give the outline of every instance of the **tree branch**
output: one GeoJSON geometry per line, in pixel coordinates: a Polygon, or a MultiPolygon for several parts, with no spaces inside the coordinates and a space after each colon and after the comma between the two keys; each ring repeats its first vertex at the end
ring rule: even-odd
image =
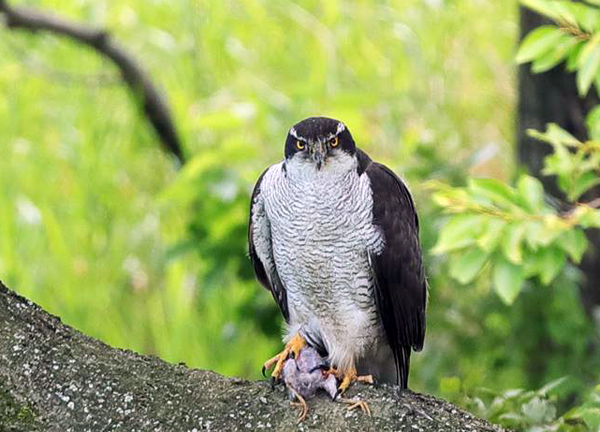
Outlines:
{"type": "Polygon", "coordinates": [[[71,22],[52,14],[44,13],[28,8],[10,6],[6,0],[0,0],[0,13],[4,14],[6,27],[10,29],[21,29],[33,32],[44,31],[70,38],[77,42],[87,45],[114,62],[119,69],[122,77],[135,96],[141,99],[144,112],[154,128],[160,139],[165,150],[173,154],[181,164],[185,163],[185,157],[182,146],[173,123],[168,105],[161,93],[134,58],[112,39],[107,31],[100,29],[96,29],[77,23],[71,22]]]}
{"type": "MultiPolygon", "coordinates": [[[[224,377],[212,372],[190,369],[182,365],[171,365],[156,358],[112,348],[65,325],[33,303],[10,291],[0,282],[0,420],[0,431],[198,431],[297,430],[297,411],[290,407],[286,393],[281,389],[272,390],[267,382],[254,382],[224,377]]],[[[502,432],[500,428],[478,419],[446,402],[429,396],[406,391],[399,393],[398,387],[358,385],[349,392],[355,397],[357,391],[370,405],[374,417],[368,417],[359,411],[348,411],[346,405],[321,397],[309,401],[310,411],[303,425],[306,429],[334,431],[459,431],[502,432]]]]}

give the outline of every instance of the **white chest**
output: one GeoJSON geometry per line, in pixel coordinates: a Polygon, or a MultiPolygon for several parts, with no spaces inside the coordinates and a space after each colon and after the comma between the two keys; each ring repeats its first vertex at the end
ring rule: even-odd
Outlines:
{"type": "Polygon", "coordinates": [[[358,349],[373,341],[381,333],[373,292],[373,279],[368,260],[368,252],[377,251],[383,244],[382,236],[372,222],[372,195],[367,175],[359,176],[355,169],[335,173],[331,175],[319,173],[294,177],[289,168],[286,176],[281,169],[267,174],[268,189],[264,191],[265,207],[271,226],[273,251],[278,273],[287,291],[291,322],[301,326],[308,326],[320,334],[330,347],[356,345],[358,349]]]}

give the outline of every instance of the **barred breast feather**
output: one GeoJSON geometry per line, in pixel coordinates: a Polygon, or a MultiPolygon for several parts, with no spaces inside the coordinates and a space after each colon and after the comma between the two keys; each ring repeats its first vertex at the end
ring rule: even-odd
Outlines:
{"type": "Polygon", "coordinates": [[[264,224],[254,224],[255,237],[261,245],[257,247],[258,256],[267,263],[272,255],[272,263],[286,292],[289,315],[288,333],[302,332],[309,341],[322,346],[329,356],[331,363],[343,368],[351,366],[384,335],[375,302],[372,273],[370,269],[368,254],[378,252],[383,246],[382,235],[372,223],[373,200],[368,177],[357,173],[355,157],[343,156],[319,172],[311,166],[301,166],[302,162],[275,165],[266,171],[261,183],[260,194],[254,205],[261,209],[255,218],[266,217],[270,226],[270,242],[265,240],[264,224]],[[273,247],[269,252],[267,242],[273,247]]]}
{"type": "Polygon", "coordinates": [[[397,382],[402,388],[407,386],[411,349],[420,350],[423,346],[427,292],[418,237],[418,221],[410,193],[402,181],[388,168],[372,161],[365,153],[357,149],[355,154],[344,153],[332,158],[320,171],[308,159],[290,158],[267,169],[258,181],[252,196],[249,235],[250,256],[259,281],[271,291],[286,321],[287,339],[299,332],[311,345],[327,354],[332,366],[346,370],[356,366],[360,374],[372,374],[384,381],[397,382]]]}

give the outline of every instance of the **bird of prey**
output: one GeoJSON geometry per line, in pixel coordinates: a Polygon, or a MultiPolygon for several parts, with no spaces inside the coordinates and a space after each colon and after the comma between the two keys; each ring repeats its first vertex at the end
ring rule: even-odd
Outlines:
{"type": "Polygon", "coordinates": [[[286,322],[283,351],[265,363],[266,370],[275,365],[272,376],[279,380],[285,360],[297,355],[306,344],[327,358],[331,373],[341,381],[338,391],[342,394],[354,381],[373,382],[373,378],[407,387],[411,350],[420,351],[424,343],[427,290],[419,239],[417,214],[408,187],[388,167],[374,161],[357,146],[345,123],[327,117],[312,117],[299,122],[290,129],[285,142],[284,160],[267,168],[259,178],[252,194],[249,227],[249,253],[257,280],[271,292],[286,322]]]}

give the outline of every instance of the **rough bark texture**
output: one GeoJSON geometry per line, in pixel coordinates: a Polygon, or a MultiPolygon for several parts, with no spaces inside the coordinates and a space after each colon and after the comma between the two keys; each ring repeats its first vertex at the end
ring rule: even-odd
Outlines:
{"type": "MultiPolygon", "coordinates": [[[[545,130],[547,123],[555,122],[581,140],[589,139],[585,122],[588,112],[599,103],[593,91],[585,98],[580,98],[577,92],[574,74],[567,73],[561,65],[543,74],[531,74],[529,63],[519,67],[518,76],[517,137],[519,162],[527,166],[531,173],[541,179],[547,192],[558,198],[564,199],[564,195],[559,191],[554,178],[541,175],[545,156],[551,152],[551,147],[527,135],[527,129],[545,130]]],[[[589,230],[587,234],[591,244],[580,266],[585,278],[581,291],[584,306],[589,316],[593,316],[595,310],[600,304],[600,230],[589,230]]],[[[528,9],[520,7],[520,18],[521,38],[540,25],[550,23],[540,15],[528,9]]],[[[600,197],[600,187],[581,198],[585,202],[600,197]]]]}
{"type": "Polygon", "coordinates": [[[0,431],[233,431],[266,430],[389,431],[499,431],[503,429],[474,417],[451,404],[433,397],[406,391],[399,394],[397,388],[385,386],[378,388],[359,386],[351,392],[351,396],[359,396],[370,402],[374,417],[369,417],[358,411],[348,411],[346,406],[321,397],[309,401],[310,411],[305,423],[297,424],[297,411],[290,407],[286,393],[281,389],[272,390],[267,382],[255,382],[221,376],[213,372],[190,369],[181,365],[172,365],[158,359],[110,347],[69,327],[31,302],[10,291],[0,282],[0,431]]]}

